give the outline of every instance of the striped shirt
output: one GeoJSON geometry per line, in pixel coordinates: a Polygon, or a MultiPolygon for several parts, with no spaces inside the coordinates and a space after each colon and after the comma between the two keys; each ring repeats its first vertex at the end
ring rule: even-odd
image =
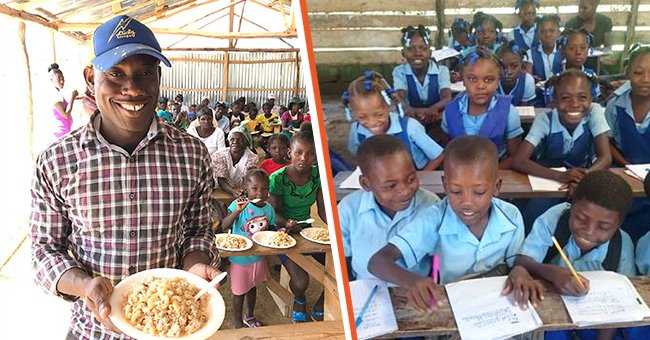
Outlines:
{"type": "Polygon", "coordinates": [[[105,328],[97,321],[81,299],[58,292],[56,286],[62,275],[69,269],[80,268],[93,277],[104,276],[114,285],[130,274],[153,268],[181,268],[183,256],[193,251],[204,251],[216,264],[218,255],[214,242],[214,233],[209,222],[209,201],[214,185],[209,154],[201,142],[185,133],[154,119],[147,134],[131,155],[120,147],[107,142],[99,132],[101,114],[95,114],[89,124],[72,132],[42,152],[36,162],[32,188],[31,236],[32,244],[32,262],[36,275],[36,282],[47,292],[73,302],[70,332],[79,339],[117,339],[121,336],[105,328]]]}

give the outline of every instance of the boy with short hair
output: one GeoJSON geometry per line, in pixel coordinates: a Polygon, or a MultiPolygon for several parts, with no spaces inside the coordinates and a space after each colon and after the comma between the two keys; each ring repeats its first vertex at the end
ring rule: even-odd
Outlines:
{"type": "MultiPolygon", "coordinates": [[[[565,202],[554,206],[535,220],[532,229],[515,261],[515,266],[508,277],[514,282],[532,281],[529,275],[549,281],[554,286],[556,293],[564,295],[585,295],[589,289],[589,281],[580,275],[582,286],[578,283],[553,245],[552,236],[556,238],[574,267],[578,271],[610,270],[628,276],[635,275],[634,247],[630,237],[621,227],[624,218],[632,203],[632,190],[625,180],[608,170],[598,170],[586,174],[578,184],[572,197],[572,203],[565,202]]],[[[543,289],[522,289],[516,282],[513,288],[523,304],[529,295],[531,301],[537,301],[542,298],[543,289]]],[[[613,332],[617,330],[584,329],[575,331],[580,338],[595,338],[598,332],[613,332]]],[[[546,339],[569,339],[571,330],[547,332],[546,339]]]]}
{"type": "MultiPolygon", "coordinates": [[[[399,138],[387,133],[369,137],[360,145],[357,153],[359,166],[362,174],[359,179],[363,190],[359,190],[343,198],[338,205],[339,216],[344,250],[348,271],[349,280],[374,278],[367,268],[370,257],[391,238],[407,226],[412,224],[420,226],[428,223],[428,217],[417,213],[440,200],[435,194],[420,188],[416,170],[407,147],[399,138]]],[[[408,268],[402,260],[400,265],[422,275],[428,275],[431,264],[431,257],[410,264],[408,268]]]]}
{"type": "Polygon", "coordinates": [[[430,306],[429,302],[434,293],[436,284],[427,276],[409,271],[395,265],[395,261],[403,261],[408,267],[428,256],[439,254],[441,261],[440,283],[452,282],[467,275],[488,272],[495,275],[505,262],[511,266],[514,255],[518,253],[524,238],[523,220],[520,212],[514,205],[496,198],[501,184],[498,174],[498,155],[496,147],[490,140],[484,137],[467,135],[455,138],[447,146],[444,152],[444,174],[442,179],[446,196],[443,200],[421,212],[427,222],[419,224],[413,223],[389,239],[388,244],[373,255],[369,262],[368,271],[379,278],[407,288],[409,301],[417,310],[430,311],[434,306],[430,306]]]}

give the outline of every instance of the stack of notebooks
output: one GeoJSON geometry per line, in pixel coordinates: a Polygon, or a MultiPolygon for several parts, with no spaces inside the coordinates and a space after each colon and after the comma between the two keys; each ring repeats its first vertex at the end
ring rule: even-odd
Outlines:
{"type": "MultiPolygon", "coordinates": [[[[513,305],[512,294],[502,297],[501,292],[507,280],[504,276],[461,281],[445,285],[446,290],[457,327],[462,339],[504,339],[535,330],[543,326],[540,316],[529,302],[527,310],[513,305]]],[[[582,297],[561,296],[573,324],[579,327],[593,327],[602,324],[618,323],[639,321],[650,316],[650,310],[627,277],[613,272],[601,271],[579,273],[590,281],[590,292],[582,297]]],[[[398,331],[392,304],[386,284],[376,280],[358,280],[350,283],[350,287],[355,318],[358,324],[357,333],[361,340],[398,331]]]]}

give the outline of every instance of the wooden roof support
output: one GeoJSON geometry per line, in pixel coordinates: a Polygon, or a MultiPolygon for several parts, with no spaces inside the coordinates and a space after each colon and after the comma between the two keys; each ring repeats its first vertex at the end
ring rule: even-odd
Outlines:
{"type": "MultiPolygon", "coordinates": [[[[37,15],[36,15],[22,11],[19,11],[5,5],[0,4],[0,13],[13,18],[17,20],[25,22],[25,21],[35,23],[40,25],[48,29],[59,32],[60,31],[58,26],[37,15]]],[[[60,32],[63,34],[80,42],[84,42],[84,37],[77,34],[66,32],[60,32]]]]}
{"type": "Polygon", "coordinates": [[[204,51],[213,52],[211,51],[220,52],[230,51],[233,52],[258,52],[279,53],[294,52],[298,52],[299,50],[298,48],[280,49],[273,49],[251,48],[232,48],[234,49],[226,48],[211,48],[206,47],[202,48],[163,48],[163,51],[204,51]]]}
{"type": "Polygon", "coordinates": [[[194,0],[185,2],[183,5],[177,7],[171,6],[163,12],[149,14],[138,18],[138,20],[147,24],[152,22],[152,21],[164,18],[168,18],[185,11],[190,9],[199,7],[210,4],[221,0],[209,0],[201,3],[197,3],[194,0]],[[144,22],[146,20],[151,18],[155,18],[154,19],[144,22]],[[171,12],[174,9],[179,9],[176,11],[171,12]]]}
{"type": "Polygon", "coordinates": [[[26,26],[24,22],[20,22],[18,28],[18,33],[21,44],[22,55],[26,73],[27,85],[25,89],[25,94],[27,101],[27,112],[26,119],[27,117],[28,140],[28,150],[34,161],[33,144],[33,118],[34,114],[33,109],[32,86],[30,65],[30,61],[26,44],[25,30],[25,26],[26,26]]]}
{"type": "Polygon", "coordinates": [[[108,2],[103,2],[96,5],[82,8],[74,8],[67,11],[63,12],[57,14],[57,19],[51,22],[55,23],[62,22],[71,17],[90,12],[117,4],[120,4],[121,0],[113,0],[108,2]]]}
{"type": "Polygon", "coordinates": [[[153,5],[155,6],[155,2],[154,0],[150,0],[145,2],[138,5],[127,8],[117,12],[113,13],[109,16],[105,17],[100,20],[101,24],[111,19],[116,16],[123,15],[128,15],[128,14],[143,8],[153,5]]]}
{"type": "MultiPolygon", "coordinates": [[[[121,11],[122,9],[121,0],[112,4],[112,13],[117,13],[121,11]]],[[[158,1],[156,1],[156,9],[158,5],[158,1]]]]}
{"type": "Polygon", "coordinates": [[[16,6],[15,7],[16,10],[22,11],[29,8],[32,8],[44,2],[49,1],[47,0],[33,0],[23,3],[19,4],[16,6]]]}
{"type": "MultiPolygon", "coordinates": [[[[247,4],[246,0],[242,6],[241,14],[239,16],[240,18],[238,26],[237,32],[241,32],[241,28],[244,16],[243,16],[246,6],[246,2],[247,4]]],[[[235,39],[233,43],[233,47],[237,47],[236,46],[238,40],[235,39]]],[[[233,11],[233,15],[235,15],[234,13],[233,11]]]]}
{"type": "MultiPolygon", "coordinates": [[[[266,28],[252,21],[242,17],[244,21],[245,21],[253,25],[262,29],[267,32],[269,32],[270,31],[266,28]]],[[[292,47],[295,47],[289,43],[285,40],[281,38],[280,39],[281,41],[290,47],[294,48],[292,47]]]]}
{"type": "Polygon", "coordinates": [[[437,31],[435,43],[435,49],[439,49],[446,45],[445,34],[444,30],[445,26],[445,16],[444,12],[445,8],[445,0],[435,0],[435,7],[437,23],[437,31]]]}
{"type": "MultiPolygon", "coordinates": [[[[191,30],[168,28],[164,28],[150,27],[153,32],[159,34],[182,35],[186,35],[204,37],[222,39],[239,39],[262,38],[297,38],[297,32],[231,32],[227,33],[219,32],[209,32],[198,30],[191,30]]],[[[84,31],[93,30],[101,24],[99,23],[62,23],[58,25],[58,30],[64,32],[75,31],[84,31]]],[[[87,36],[90,37],[91,33],[87,36]]]]}
{"type": "Polygon", "coordinates": [[[248,0],[251,1],[253,3],[257,4],[266,8],[270,9],[279,13],[283,13],[279,9],[272,7],[277,1],[275,1],[268,5],[255,0],[248,0]]]}
{"type": "MultiPolygon", "coordinates": [[[[191,24],[199,21],[222,11],[242,2],[247,1],[245,0],[238,0],[238,1],[230,3],[230,4],[216,10],[212,12],[208,13],[201,17],[191,22],[180,27],[178,28],[184,28],[191,24]]],[[[212,23],[217,20],[214,20],[209,23],[212,23]]],[[[206,26],[202,26],[201,28],[205,27],[206,26]]]]}
{"type": "MultiPolygon", "coordinates": [[[[211,24],[216,21],[221,19],[230,14],[228,13],[226,13],[203,25],[198,27],[197,30],[201,30],[205,27],[211,24]]],[[[178,44],[188,38],[190,36],[185,36],[167,47],[170,48],[178,44]]]]}
{"type": "MultiPolygon", "coordinates": [[[[232,6],[230,7],[229,18],[229,32],[232,33],[233,33],[234,21],[234,6],[232,6]]],[[[234,47],[232,38],[231,40],[230,38],[228,44],[229,48],[233,48],[234,47]]],[[[230,0],[232,4],[234,1],[234,0],[230,0]]]]}

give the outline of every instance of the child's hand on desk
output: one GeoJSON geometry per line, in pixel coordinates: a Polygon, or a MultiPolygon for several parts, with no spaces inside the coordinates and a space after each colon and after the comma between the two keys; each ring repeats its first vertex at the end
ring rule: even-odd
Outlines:
{"type": "Polygon", "coordinates": [[[441,301],[435,296],[436,286],[437,286],[431,278],[427,277],[421,277],[410,284],[407,288],[407,296],[410,304],[414,306],[419,311],[432,313],[438,306],[438,301],[441,301]]]}
{"type": "Polygon", "coordinates": [[[576,183],[580,181],[586,174],[586,169],[582,168],[571,168],[561,173],[558,179],[558,181],[564,183],[565,185],[571,182],[575,182],[576,183]]]}
{"type": "Polygon", "coordinates": [[[510,272],[507,279],[506,284],[502,292],[502,295],[507,295],[513,292],[513,300],[515,306],[519,305],[524,311],[528,307],[527,302],[530,301],[535,308],[539,302],[544,299],[544,286],[538,281],[533,279],[525,268],[521,266],[514,266],[510,272]]]}
{"type": "Polygon", "coordinates": [[[559,267],[553,269],[554,273],[552,274],[553,276],[552,283],[557,293],[563,295],[579,296],[587,294],[589,290],[589,281],[585,278],[578,274],[584,287],[584,288],[580,286],[576,279],[572,274],[570,270],[566,268],[557,266],[559,267]]]}

